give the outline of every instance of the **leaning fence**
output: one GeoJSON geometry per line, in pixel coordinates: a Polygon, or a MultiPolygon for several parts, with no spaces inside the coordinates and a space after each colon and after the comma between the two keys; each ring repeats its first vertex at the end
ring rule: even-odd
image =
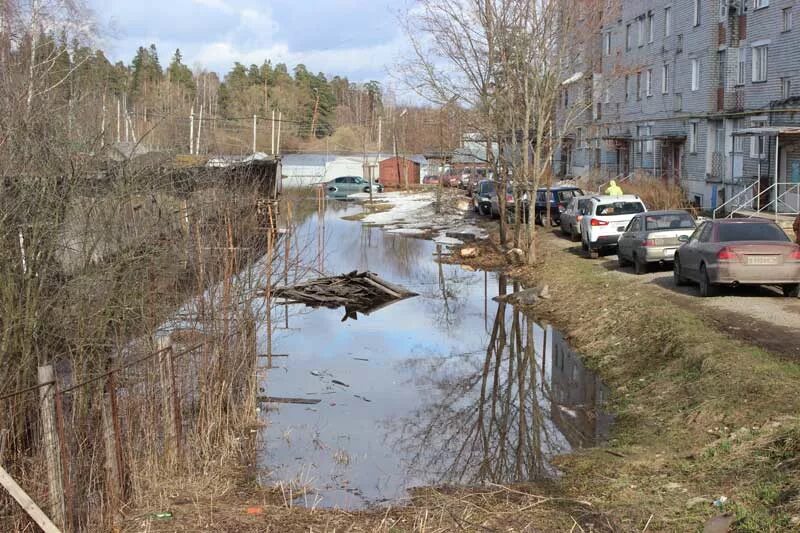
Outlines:
{"type": "Polygon", "coordinates": [[[110,530],[137,508],[162,499],[176,479],[212,483],[214,469],[239,464],[254,449],[246,429],[255,425],[257,321],[270,302],[263,302],[264,270],[279,272],[263,255],[277,246],[275,197],[265,193],[264,181],[244,173],[168,172],[155,167],[126,164],[107,174],[49,179],[22,175],[4,180],[0,206],[0,370],[0,531],[27,531],[41,515],[63,531],[110,530]]]}

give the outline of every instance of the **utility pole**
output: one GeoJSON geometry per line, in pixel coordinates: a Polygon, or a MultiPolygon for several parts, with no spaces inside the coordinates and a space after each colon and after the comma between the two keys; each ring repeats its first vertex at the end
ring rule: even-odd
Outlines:
{"type": "Polygon", "coordinates": [[[121,103],[119,97],[117,99],[117,134],[116,139],[117,143],[121,143],[121,126],[120,117],[121,111],[120,106],[121,108],[121,103]]]}
{"type": "Polygon", "coordinates": [[[253,121],[252,144],[252,151],[254,155],[256,153],[257,141],[257,116],[255,113],[253,116],[253,121]]]}
{"type": "Polygon", "coordinates": [[[276,149],[276,154],[280,156],[280,143],[282,124],[282,111],[279,111],[278,124],[277,136],[276,149]]]}
{"type": "Polygon", "coordinates": [[[316,122],[318,110],[319,102],[319,89],[314,89],[316,96],[315,105],[314,110],[312,115],[311,136],[313,139],[315,136],[316,126],[316,122]]]}
{"type": "Polygon", "coordinates": [[[192,106],[190,114],[190,128],[189,149],[190,147],[189,153],[191,156],[194,152],[194,107],[192,106]]]}
{"type": "Polygon", "coordinates": [[[271,155],[275,155],[276,153],[275,138],[275,111],[273,108],[272,112],[271,125],[271,155]]]}
{"type": "Polygon", "coordinates": [[[102,109],[101,132],[101,147],[105,147],[106,125],[106,94],[107,93],[103,92],[102,101],[102,109]]]}
{"type": "Polygon", "coordinates": [[[197,133],[195,141],[195,147],[194,154],[199,155],[202,126],[203,125],[204,101],[201,105],[198,123],[197,133]]]}

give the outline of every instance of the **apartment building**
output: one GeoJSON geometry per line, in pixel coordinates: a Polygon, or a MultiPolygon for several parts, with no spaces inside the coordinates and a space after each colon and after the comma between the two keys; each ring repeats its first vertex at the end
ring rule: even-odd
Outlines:
{"type": "Polygon", "coordinates": [[[710,210],[737,199],[729,205],[758,202],[756,208],[771,201],[782,210],[800,209],[800,188],[790,185],[800,183],[800,3],[788,0],[627,0],[620,2],[614,15],[605,19],[594,50],[585,53],[586,73],[580,72],[565,80],[561,106],[566,107],[570,98],[591,98],[591,105],[569,125],[556,166],[563,174],[580,175],[594,171],[613,177],[644,171],[664,179],[682,183],[691,201],[710,210]]]}

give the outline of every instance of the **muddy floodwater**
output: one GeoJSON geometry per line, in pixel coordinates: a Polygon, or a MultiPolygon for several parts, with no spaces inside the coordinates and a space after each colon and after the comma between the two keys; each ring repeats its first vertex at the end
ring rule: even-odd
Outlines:
{"type": "MultiPolygon", "coordinates": [[[[313,490],[295,501],[302,505],[356,509],[388,502],[402,502],[413,487],[446,483],[517,482],[558,475],[549,462],[554,455],[604,440],[612,419],[601,409],[608,392],[555,330],[543,327],[510,306],[492,299],[517,288],[503,275],[472,271],[435,261],[448,250],[429,241],[391,233],[340,218],[360,211],[358,206],[332,202],[325,215],[324,262],[317,266],[330,275],[367,269],[420,295],[343,322],[344,311],[290,306],[287,320],[282,307],[273,311],[273,319],[279,326],[273,337],[273,353],[289,355],[275,358],[263,384],[265,396],[321,400],[316,405],[265,403],[263,445],[260,456],[264,484],[282,484],[288,498],[302,488],[313,490]]],[[[297,229],[296,239],[311,262],[322,245],[317,235],[320,219],[314,214],[297,229]]]]}

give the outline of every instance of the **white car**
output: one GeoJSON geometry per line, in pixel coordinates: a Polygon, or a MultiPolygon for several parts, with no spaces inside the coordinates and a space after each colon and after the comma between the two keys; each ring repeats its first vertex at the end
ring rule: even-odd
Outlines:
{"type": "Polygon", "coordinates": [[[599,257],[601,251],[615,249],[620,236],[625,230],[632,218],[637,214],[648,211],[646,206],[637,195],[629,195],[613,196],[603,195],[601,196],[592,196],[586,213],[581,220],[581,236],[583,249],[593,258],[599,257]]]}

